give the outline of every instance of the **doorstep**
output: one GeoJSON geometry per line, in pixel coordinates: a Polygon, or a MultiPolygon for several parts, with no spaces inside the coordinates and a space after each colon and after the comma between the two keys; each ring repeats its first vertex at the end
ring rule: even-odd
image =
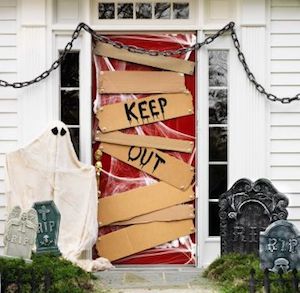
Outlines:
{"type": "Polygon", "coordinates": [[[113,292],[127,293],[132,292],[132,293],[153,292],[160,292],[171,293],[179,292],[183,293],[188,292],[218,292],[211,282],[201,276],[202,271],[203,270],[191,267],[186,268],[150,267],[128,267],[124,268],[120,267],[112,269],[108,271],[99,272],[95,273],[95,277],[99,278],[104,287],[110,289],[115,289],[113,292]]]}

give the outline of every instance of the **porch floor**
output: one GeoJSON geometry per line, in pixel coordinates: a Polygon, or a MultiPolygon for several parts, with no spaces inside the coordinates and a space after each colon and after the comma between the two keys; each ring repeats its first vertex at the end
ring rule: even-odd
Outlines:
{"type": "Polygon", "coordinates": [[[205,293],[212,292],[218,292],[217,288],[210,282],[201,276],[201,270],[193,268],[151,268],[116,268],[108,271],[100,272],[95,274],[100,280],[104,287],[108,289],[113,293],[143,293],[150,292],[177,293],[201,292],[205,293]]]}

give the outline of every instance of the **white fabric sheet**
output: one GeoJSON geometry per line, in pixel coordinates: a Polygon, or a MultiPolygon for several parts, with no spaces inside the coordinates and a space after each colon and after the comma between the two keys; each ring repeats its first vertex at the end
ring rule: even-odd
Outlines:
{"type": "MultiPolygon", "coordinates": [[[[7,207],[9,212],[14,206],[18,205],[23,209],[29,209],[35,202],[47,200],[53,200],[57,206],[61,214],[61,219],[58,243],[59,248],[65,258],[77,263],[88,270],[92,270],[94,265],[85,261],[79,260],[82,256],[83,252],[91,248],[96,241],[98,228],[97,217],[97,188],[96,183],[95,170],[93,166],[84,164],[78,160],[71,141],[68,129],[64,123],[57,121],[51,123],[44,133],[27,146],[16,151],[7,154],[6,159],[6,185],[7,207]],[[62,129],[67,132],[63,135],[64,131],[62,129]]],[[[110,267],[109,263],[105,264],[104,269],[110,267]]]]}

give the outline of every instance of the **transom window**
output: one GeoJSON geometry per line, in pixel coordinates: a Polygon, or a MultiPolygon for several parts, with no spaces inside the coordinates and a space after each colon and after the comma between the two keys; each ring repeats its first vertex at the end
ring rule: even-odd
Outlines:
{"type": "Polygon", "coordinates": [[[208,54],[209,58],[209,236],[217,236],[220,234],[219,223],[219,212],[218,199],[221,194],[227,190],[227,169],[228,165],[227,156],[228,125],[227,116],[228,78],[228,50],[209,50],[208,54]]]}
{"type": "Polygon", "coordinates": [[[166,1],[152,2],[146,1],[134,2],[128,1],[124,2],[116,1],[98,1],[98,19],[104,20],[121,19],[170,19],[190,19],[190,6],[189,2],[185,1],[166,1]]]}

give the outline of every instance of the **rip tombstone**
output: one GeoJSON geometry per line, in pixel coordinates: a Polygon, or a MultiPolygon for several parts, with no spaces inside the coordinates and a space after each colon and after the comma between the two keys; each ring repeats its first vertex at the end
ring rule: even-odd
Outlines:
{"type": "Polygon", "coordinates": [[[280,268],[284,272],[286,272],[295,269],[300,270],[300,235],[298,231],[294,225],[290,222],[285,220],[278,220],[270,225],[265,231],[260,233],[260,260],[262,269],[268,269],[273,272],[278,273],[280,268]]]}
{"type": "Polygon", "coordinates": [[[4,255],[11,257],[17,257],[25,259],[26,261],[30,260],[33,247],[36,239],[38,224],[38,219],[37,214],[35,210],[31,208],[27,212],[23,212],[19,206],[15,206],[9,214],[6,224],[5,228],[4,239],[4,255]]]}
{"type": "Polygon", "coordinates": [[[46,253],[50,253],[56,255],[61,255],[61,254],[57,245],[58,241],[59,230],[60,222],[60,213],[57,208],[53,201],[44,201],[42,202],[36,202],[33,207],[36,211],[38,216],[38,227],[36,243],[36,253],[39,254],[46,253]]]}

